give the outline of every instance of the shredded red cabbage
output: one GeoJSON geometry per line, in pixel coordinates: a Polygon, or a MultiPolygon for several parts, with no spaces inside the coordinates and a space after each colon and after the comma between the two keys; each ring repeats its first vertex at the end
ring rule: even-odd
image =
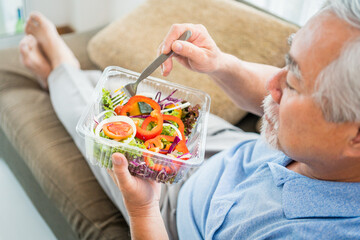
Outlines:
{"type": "Polygon", "coordinates": [[[169,182],[171,183],[175,181],[175,178],[181,178],[183,174],[183,171],[179,171],[182,169],[177,169],[173,169],[171,162],[167,164],[161,164],[165,167],[158,171],[155,171],[151,169],[147,166],[145,162],[142,161],[142,157],[129,157],[131,156],[125,153],[126,156],[129,161],[128,169],[133,176],[137,176],[142,178],[151,179],[156,180],[154,181],[165,183],[169,182]],[[171,173],[167,173],[165,168],[167,166],[174,170],[171,173]]]}
{"type": "Polygon", "coordinates": [[[146,118],[150,116],[151,115],[136,115],[132,116],[128,116],[131,118],[146,118]]]}
{"type": "Polygon", "coordinates": [[[182,100],[180,99],[170,97],[177,91],[177,89],[175,90],[166,97],[165,98],[161,100],[161,93],[160,91],[156,94],[155,99],[159,104],[164,103],[162,102],[167,101],[178,102],[182,100]]]}
{"type": "Polygon", "coordinates": [[[159,103],[160,102],[161,92],[160,91],[158,92],[157,93],[155,96],[154,100],[158,102],[159,103]],[[158,97],[158,101],[157,99],[158,97]]]}
{"type": "Polygon", "coordinates": [[[175,148],[177,146],[181,139],[177,136],[175,136],[175,138],[173,142],[168,151],[168,153],[171,153],[175,148]]]}

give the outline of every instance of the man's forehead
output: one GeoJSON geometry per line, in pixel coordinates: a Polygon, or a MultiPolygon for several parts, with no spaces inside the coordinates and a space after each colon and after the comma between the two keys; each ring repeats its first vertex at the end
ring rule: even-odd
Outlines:
{"type": "Polygon", "coordinates": [[[301,69],[304,79],[311,79],[313,84],[317,76],[321,71],[325,67],[340,55],[341,50],[345,42],[348,41],[352,34],[348,29],[348,24],[338,18],[333,14],[329,12],[324,12],[315,16],[301,29],[293,36],[292,45],[290,51],[291,56],[295,59],[301,69]]]}

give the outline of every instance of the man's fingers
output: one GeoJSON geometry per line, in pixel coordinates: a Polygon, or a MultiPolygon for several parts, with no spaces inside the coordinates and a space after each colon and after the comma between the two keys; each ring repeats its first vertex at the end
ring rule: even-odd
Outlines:
{"type": "Polygon", "coordinates": [[[173,66],[172,57],[172,56],[168,58],[161,66],[161,71],[163,76],[165,76],[169,75],[169,74],[171,71],[173,66]]]}
{"type": "MultiPolygon", "coordinates": [[[[170,52],[172,43],[180,37],[185,31],[190,30],[191,30],[192,26],[192,24],[173,24],[170,29],[166,36],[161,48],[161,53],[162,53],[166,54],[170,52]]],[[[190,42],[190,39],[189,40],[190,42]]]]}
{"type": "Polygon", "coordinates": [[[112,156],[114,179],[121,190],[126,189],[133,186],[133,178],[128,170],[128,163],[126,158],[122,154],[118,153],[114,153],[112,156]]]}
{"type": "Polygon", "coordinates": [[[181,56],[186,57],[190,59],[200,56],[203,54],[201,49],[195,45],[189,42],[185,41],[177,40],[172,45],[172,50],[177,54],[181,56]]]}

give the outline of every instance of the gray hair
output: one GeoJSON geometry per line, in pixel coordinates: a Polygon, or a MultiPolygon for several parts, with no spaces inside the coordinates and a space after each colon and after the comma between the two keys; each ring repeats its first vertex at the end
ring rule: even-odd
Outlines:
{"type": "MultiPolygon", "coordinates": [[[[351,40],[345,44],[339,57],[333,61],[321,71],[317,78],[316,83],[314,97],[315,101],[319,104],[326,120],[332,122],[351,122],[360,121],[360,37],[351,40]]],[[[345,21],[349,24],[360,30],[360,0],[328,0],[324,6],[323,11],[332,11],[341,19],[345,21]]]]}

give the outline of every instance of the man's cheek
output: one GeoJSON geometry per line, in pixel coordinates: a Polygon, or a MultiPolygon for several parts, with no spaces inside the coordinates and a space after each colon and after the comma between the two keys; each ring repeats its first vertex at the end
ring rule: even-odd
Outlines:
{"type": "Polygon", "coordinates": [[[279,132],[280,138],[285,139],[290,143],[290,142],[297,141],[297,136],[298,138],[301,133],[302,129],[305,123],[304,124],[304,120],[301,119],[301,117],[296,108],[295,108],[290,105],[287,105],[280,109],[279,114],[279,132]]]}

